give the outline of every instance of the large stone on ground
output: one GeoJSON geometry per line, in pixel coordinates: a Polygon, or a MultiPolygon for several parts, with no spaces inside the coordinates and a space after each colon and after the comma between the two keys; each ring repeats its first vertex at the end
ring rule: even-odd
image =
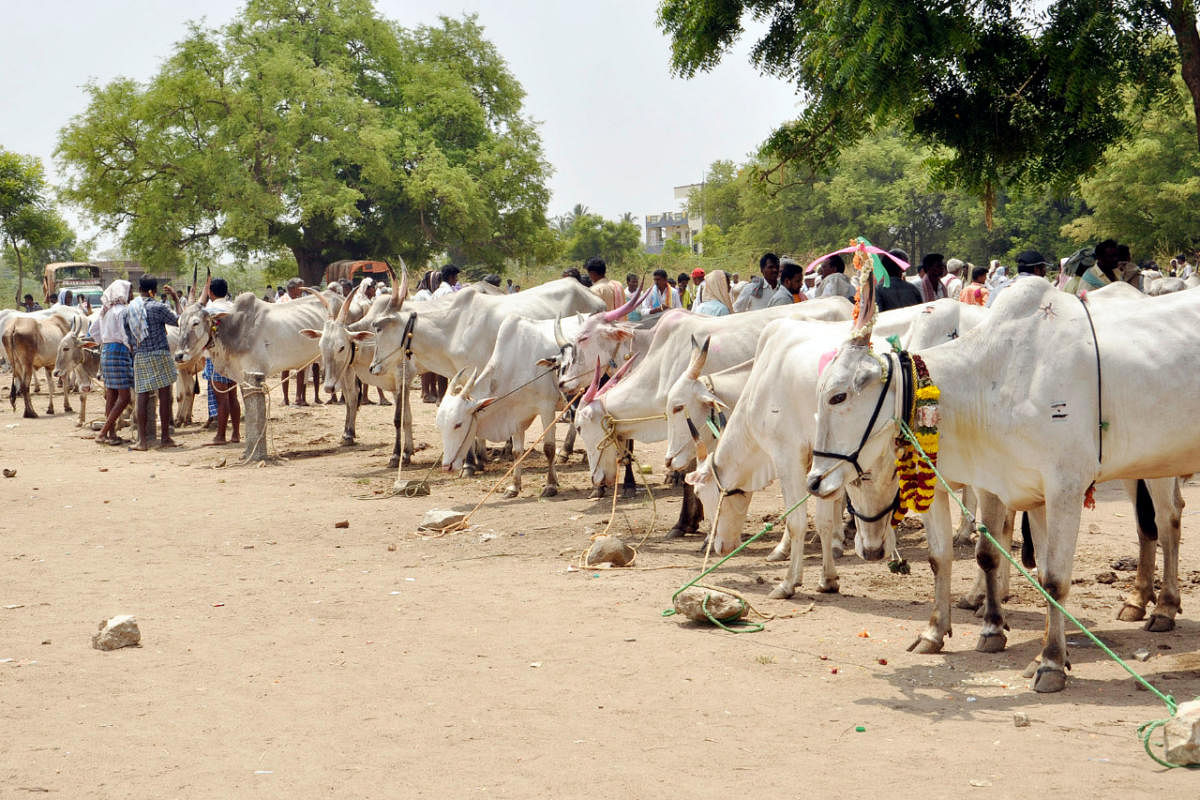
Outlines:
{"type": "Polygon", "coordinates": [[[588,551],[586,558],[587,566],[593,566],[608,563],[616,567],[624,567],[631,563],[635,556],[635,550],[618,538],[613,536],[601,536],[595,540],[588,551]]]}
{"type": "Polygon", "coordinates": [[[673,602],[676,612],[694,621],[709,622],[709,615],[725,624],[746,617],[749,611],[749,606],[733,595],[713,589],[697,587],[691,587],[678,595],[673,602]],[[708,615],[704,612],[706,604],[708,615]]]}
{"type": "Polygon", "coordinates": [[[419,527],[427,530],[444,531],[459,526],[465,518],[465,513],[451,510],[434,508],[427,511],[423,517],[419,527]]]}
{"type": "Polygon", "coordinates": [[[140,642],[140,634],[135,615],[120,615],[99,623],[99,632],[92,637],[92,645],[95,649],[107,651],[130,646],[137,646],[140,642]]]}
{"type": "Polygon", "coordinates": [[[392,494],[410,497],[419,496],[428,496],[430,493],[430,488],[426,481],[414,479],[396,480],[392,488],[392,494]]]}
{"type": "Polygon", "coordinates": [[[1178,765],[1191,765],[1200,764],[1200,699],[1179,704],[1176,715],[1165,725],[1164,730],[1166,747],[1164,756],[1165,760],[1178,765]]]}

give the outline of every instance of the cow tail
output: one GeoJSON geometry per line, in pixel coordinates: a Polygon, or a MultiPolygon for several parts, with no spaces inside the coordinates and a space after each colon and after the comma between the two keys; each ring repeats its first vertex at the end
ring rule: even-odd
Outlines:
{"type": "Polygon", "coordinates": [[[1157,540],[1158,536],[1154,504],[1146,483],[1144,479],[1138,479],[1136,483],[1135,504],[1135,510],[1138,528],[1145,537],[1150,540],[1157,540]]]}
{"type": "Polygon", "coordinates": [[[1027,512],[1023,512],[1021,516],[1021,531],[1022,535],[1021,558],[1023,566],[1027,569],[1032,569],[1036,567],[1035,555],[1032,534],[1027,512]]]}

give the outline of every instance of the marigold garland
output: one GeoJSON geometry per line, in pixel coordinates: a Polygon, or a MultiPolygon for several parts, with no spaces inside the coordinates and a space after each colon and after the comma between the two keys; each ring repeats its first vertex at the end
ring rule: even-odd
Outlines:
{"type": "MultiPolygon", "coordinates": [[[[896,442],[896,466],[899,483],[899,502],[892,515],[892,523],[895,528],[908,512],[923,513],[929,509],[933,499],[936,476],[931,467],[922,459],[913,445],[905,437],[897,437],[896,442]]],[[[923,359],[914,353],[912,360],[913,379],[916,386],[912,419],[906,421],[913,432],[921,448],[932,463],[936,465],[939,443],[938,423],[940,419],[938,408],[941,390],[932,382],[923,359]]]]}

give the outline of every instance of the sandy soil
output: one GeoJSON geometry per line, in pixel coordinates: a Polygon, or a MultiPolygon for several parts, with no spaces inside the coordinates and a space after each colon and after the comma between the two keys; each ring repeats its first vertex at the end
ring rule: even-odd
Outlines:
{"type": "MultiPolygon", "coordinates": [[[[608,501],[589,501],[579,454],[563,472],[564,492],[542,501],[542,456],[535,453],[521,498],[488,502],[469,531],[434,539],[414,532],[427,508],[473,506],[505,464],[474,480],[435,474],[432,497],[389,498],[390,409],[368,407],[359,419],[360,446],[339,449],[342,407],[288,408],[273,407],[274,449],[289,461],[264,468],[231,467],[241,448],[200,448],[210,435],[193,427],[179,433],[182,450],[136,454],[90,443],[65,415],[31,420],[0,411],[0,466],[17,469],[16,478],[0,480],[0,707],[0,797],[134,798],[683,797],[1027,797],[1031,791],[1062,790],[1066,795],[1195,796],[1194,775],[1159,770],[1142,752],[1134,728],[1163,714],[1162,706],[1074,633],[1072,677],[1064,694],[1038,697],[1019,674],[1038,649],[1043,610],[1025,586],[1009,608],[1010,647],[996,656],[972,651],[979,625],[971,612],[954,610],[955,635],[942,655],[918,656],[904,651],[926,620],[931,587],[920,531],[906,531],[902,550],[915,567],[907,578],[849,556],[840,560],[842,594],[765,599],[784,566],[763,561],[773,542],[757,543],[722,570],[720,582],[743,590],[764,613],[811,612],[769,622],[764,633],[735,635],[661,616],[675,588],[699,570],[698,540],[660,541],[678,510],[679,490],[657,492],[657,525],[632,570],[572,570],[568,567],[607,518],[608,501]],[[138,615],[143,646],[102,653],[89,646],[98,621],[121,612],[138,615]],[[1031,726],[1015,728],[1013,712],[1027,712],[1031,726]]],[[[1200,553],[1183,546],[1184,615],[1173,633],[1153,634],[1114,619],[1133,572],[1119,572],[1115,586],[1093,581],[1115,558],[1136,555],[1131,510],[1113,487],[1101,488],[1097,510],[1085,512],[1070,606],[1123,655],[1147,646],[1153,655],[1141,668],[1158,686],[1184,700],[1200,692],[1200,659],[1194,652],[1200,553]]],[[[636,541],[646,532],[651,506],[641,499],[621,502],[614,530],[636,541]]],[[[431,405],[418,408],[417,478],[439,452],[431,405]]],[[[955,594],[968,587],[974,566],[969,548],[958,549],[955,594]]],[[[778,493],[762,492],[751,507],[755,521],[779,510],[778,493]]],[[[645,448],[654,467],[653,487],[662,482],[660,449],[645,448]]],[[[1199,509],[1200,490],[1191,485],[1184,496],[1199,509]]]]}

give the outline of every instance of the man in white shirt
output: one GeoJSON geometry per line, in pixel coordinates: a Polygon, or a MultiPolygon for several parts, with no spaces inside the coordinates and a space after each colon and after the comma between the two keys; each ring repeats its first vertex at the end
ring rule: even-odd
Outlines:
{"type": "Polygon", "coordinates": [[[955,258],[951,258],[946,263],[947,274],[940,280],[945,290],[945,296],[954,299],[958,298],[964,286],[963,282],[964,272],[966,264],[963,260],[955,258]]]}
{"type": "Polygon", "coordinates": [[[441,271],[441,283],[433,293],[433,300],[451,294],[462,288],[458,281],[458,277],[460,273],[459,268],[453,265],[445,265],[441,271]]]}
{"type": "Polygon", "coordinates": [[[841,255],[835,254],[825,259],[818,268],[821,279],[810,296],[814,298],[821,298],[837,296],[842,296],[853,302],[856,292],[855,288],[845,273],[845,263],[841,255]]]}
{"type": "Polygon", "coordinates": [[[653,286],[640,305],[640,309],[643,315],[652,315],[661,313],[667,310],[681,308],[681,301],[677,290],[670,286],[668,276],[665,270],[660,269],[653,271],[653,286]]]}
{"type": "Polygon", "coordinates": [[[760,276],[756,276],[743,287],[734,302],[734,313],[767,308],[780,285],[779,279],[781,267],[779,257],[773,253],[767,252],[760,260],[760,276]]]}

